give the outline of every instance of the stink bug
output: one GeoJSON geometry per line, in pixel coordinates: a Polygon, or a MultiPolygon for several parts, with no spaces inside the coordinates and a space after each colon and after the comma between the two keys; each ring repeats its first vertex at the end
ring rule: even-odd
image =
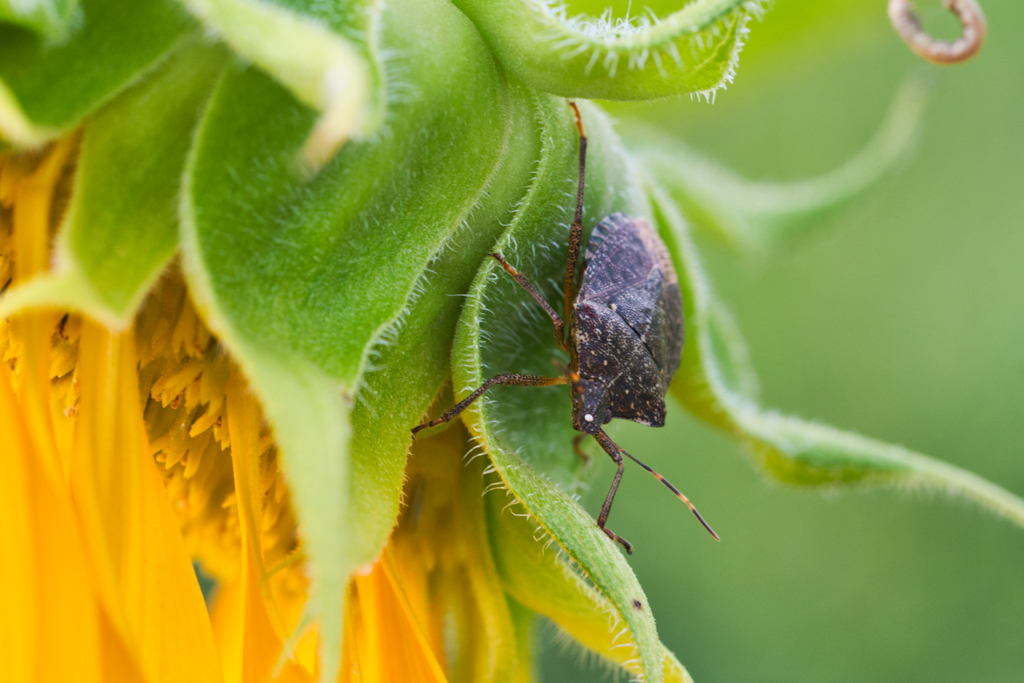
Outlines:
{"type": "Polygon", "coordinates": [[[553,320],[555,344],[570,355],[570,364],[558,378],[508,373],[494,376],[438,418],[412,428],[413,433],[451,421],[494,385],[534,386],[571,385],[573,428],[580,433],[573,441],[574,450],[586,460],[579,443],[591,435],[611,457],[618,468],[596,522],[604,533],[631,554],[632,545],[605,526],[624,470],[624,456],[630,458],[662,482],[685,503],[712,536],[719,539],[691,502],[662,476],[614,443],[601,427],[616,417],[655,427],[663,427],[666,411],[664,398],[680,362],[684,339],[683,309],[678,280],[664,244],[648,221],[616,212],[604,218],[595,226],[586,248],[584,271],[577,291],[577,264],[581,243],[587,140],[579,108],[571,101],[579,136],[579,168],[575,215],[570,232],[564,282],[565,320],[555,311],[530,281],[496,253],[489,254],[522,286],[553,320]],[[567,336],[564,320],[570,321],[567,336]]]}

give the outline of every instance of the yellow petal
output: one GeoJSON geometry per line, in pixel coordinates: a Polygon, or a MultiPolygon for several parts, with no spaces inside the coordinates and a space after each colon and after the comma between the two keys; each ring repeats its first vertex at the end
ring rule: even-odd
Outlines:
{"type": "MultiPolygon", "coordinates": [[[[6,181],[13,205],[14,283],[21,283],[49,268],[50,216],[55,184],[76,141],[67,137],[55,145],[34,170],[22,177],[13,178],[16,174],[5,170],[6,181]]],[[[34,447],[42,457],[44,467],[55,467],[59,461],[66,472],[67,464],[58,458],[57,444],[52,424],[49,384],[50,354],[50,337],[56,327],[57,317],[51,313],[34,313],[17,317],[10,322],[16,336],[22,341],[24,352],[18,360],[17,370],[23,414],[35,442],[34,447]]]]}
{"type": "Polygon", "coordinates": [[[356,598],[350,608],[355,618],[351,629],[347,618],[344,664],[340,680],[364,683],[386,683],[392,681],[414,681],[418,683],[446,683],[447,679],[413,610],[405,595],[387,550],[384,555],[367,575],[356,575],[354,581],[356,598]]]}
{"type": "Polygon", "coordinates": [[[99,612],[88,578],[88,566],[77,531],[77,527],[61,472],[43,467],[35,434],[16,401],[7,364],[0,362],[0,433],[4,442],[0,452],[0,547],[5,548],[0,570],[0,680],[10,683],[73,681],[87,683],[102,681],[99,612]]]}
{"type": "Polygon", "coordinates": [[[211,618],[215,640],[220,657],[225,683],[236,683],[242,680],[242,639],[243,635],[242,620],[242,599],[241,578],[231,581],[222,583],[218,586],[211,612],[211,618]]]}
{"type": "MultiPolygon", "coordinates": [[[[269,681],[274,673],[283,645],[285,633],[268,581],[261,546],[262,490],[259,485],[260,417],[258,406],[239,373],[235,370],[226,386],[226,411],[230,438],[237,507],[242,530],[242,548],[243,558],[239,601],[241,634],[240,665],[234,662],[225,665],[225,671],[240,672],[241,683],[269,681]]],[[[308,673],[294,661],[288,661],[275,681],[299,683],[310,679],[308,673]]]]}
{"type": "Polygon", "coordinates": [[[83,323],[78,372],[80,395],[70,482],[97,584],[112,626],[127,645],[130,654],[149,682],[221,681],[221,669],[205,604],[146,438],[140,404],[133,335],[131,331],[114,337],[97,323],[83,323]]]}
{"type": "Polygon", "coordinates": [[[103,681],[116,681],[120,683],[144,683],[144,678],[135,656],[123,639],[106,611],[100,608],[100,635],[103,681]]]}

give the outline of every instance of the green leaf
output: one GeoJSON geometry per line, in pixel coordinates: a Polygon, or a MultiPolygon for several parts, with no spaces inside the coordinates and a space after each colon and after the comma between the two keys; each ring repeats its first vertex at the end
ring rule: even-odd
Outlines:
{"type": "MultiPolygon", "coordinates": [[[[662,681],[662,660],[651,612],[635,610],[633,600],[647,601],[625,558],[569,494],[580,466],[573,452],[569,397],[566,387],[536,388],[501,387],[462,414],[473,435],[489,454],[503,485],[509,489],[544,533],[551,535],[613,605],[631,633],[639,649],[639,666],[648,682],[662,681]]],[[[548,360],[562,355],[553,344],[551,321],[528,295],[489,258],[480,270],[462,313],[453,354],[453,379],[459,399],[493,375],[505,372],[550,375],[555,373],[548,360]]],[[[514,267],[528,277],[550,300],[558,303],[576,182],[577,138],[570,108],[561,100],[544,96],[538,101],[542,143],[539,163],[530,186],[509,228],[497,246],[514,267]]],[[[630,191],[630,173],[606,119],[588,106],[587,125],[592,142],[588,159],[585,225],[594,225],[594,218],[621,209],[637,215],[646,212],[642,193],[630,191]]]]}
{"type": "Polygon", "coordinates": [[[382,122],[387,95],[384,68],[379,45],[382,1],[378,0],[355,0],[344,3],[327,3],[296,0],[182,0],[192,13],[220,35],[235,50],[280,82],[302,103],[322,113],[299,155],[298,162],[306,172],[317,172],[349,137],[361,138],[376,131],[382,122]]]}
{"type": "MultiPolygon", "coordinates": [[[[486,496],[490,544],[504,589],[516,602],[548,618],[581,644],[605,659],[624,668],[634,675],[642,674],[636,655],[636,644],[630,640],[622,620],[611,603],[570,563],[535,537],[538,529],[520,505],[510,504],[509,498],[495,492],[486,496]]],[[[662,646],[663,664],[666,681],[692,682],[688,674],[671,653],[662,646]]],[[[650,612],[651,606],[642,602],[640,609],[650,612]]]]}
{"type": "Polygon", "coordinates": [[[149,288],[172,257],[178,245],[178,223],[177,208],[180,179],[198,115],[228,57],[223,49],[205,44],[197,38],[182,44],[148,79],[129,89],[91,118],[82,138],[72,199],[56,244],[56,269],[52,274],[42,275],[10,290],[0,300],[0,318],[27,307],[47,306],[80,311],[115,328],[127,327],[149,288]]]}
{"type": "Polygon", "coordinates": [[[567,18],[565,6],[544,0],[455,0],[455,4],[473,20],[508,70],[536,89],[567,97],[616,100],[641,100],[687,93],[701,93],[710,100],[714,92],[732,81],[751,17],[762,14],[762,0],[695,0],[662,20],[654,21],[642,16],[628,24],[613,25],[606,21],[577,17],[567,18]]]}
{"type": "Polygon", "coordinates": [[[66,37],[75,17],[78,6],[78,0],[0,0],[0,21],[22,26],[31,30],[50,42],[59,42],[66,37]]]}
{"type": "Polygon", "coordinates": [[[679,143],[667,143],[663,134],[654,138],[650,130],[635,147],[643,166],[662,182],[694,225],[715,235],[737,250],[758,253],[792,243],[827,224],[828,219],[885,178],[912,150],[920,128],[921,117],[927,98],[927,86],[919,79],[910,79],[902,86],[894,99],[887,117],[870,143],[842,166],[824,175],[796,182],[780,183],[749,181],[679,143]]]}
{"type": "Polygon", "coordinates": [[[859,435],[762,409],[741,386],[750,384],[744,344],[715,299],[684,219],[663,189],[650,186],[657,222],[679,272],[688,332],[681,365],[672,386],[672,393],[692,412],[705,421],[728,432],[744,444],[767,473],[784,483],[832,487],[862,484],[899,486],[905,488],[923,488],[967,498],[1024,527],[1024,500],[974,474],[895,445],[886,444],[859,435]]]}
{"type": "Polygon", "coordinates": [[[361,520],[351,531],[357,546],[368,550],[362,561],[369,561],[384,546],[398,513],[406,456],[412,440],[410,428],[419,422],[450,375],[451,345],[465,293],[469,290],[482,258],[488,253],[512,217],[540,152],[539,132],[536,128],[533,96],[524,88],[512,89],[512,129],[503,159],[486,193],[446,247],[428,267],[417,284],[415,296],[374,345],[353,406],[351,518],[361,520]]]}
{"type": "MultiPolygon", "coordinates": [[[[387,134],[345,146],[313,179],[298,178],[293,161],[317,121],[317,114],[260,71],[229,69],[215,92],[196,137],[183,188],[182,212],[184,261],[189,285],[213,331],[235,352],[262,400],[282,450],[283,465],[303,529],[314,578],[314,606],[320,619],[321,678],[334,679],[339,663],[341,585],[354,568],[373,559],[379,551],[380,530],[390,528],[401,480],[394,476],[373,495],[387,496],[367,505],[349,499],[349,490],[361,491],[350,467],[348,438],[322,432],[317,420],[335,410],[335,419],[345,423],[362,376],[372,365],[372,353],[421,296],[424,274],[453,241],[482,200],[502,164],[512,129],[512,98],[498,67],[468,20],[442,0],[405,0],[387,4],[381,27],[381,47],[399,56],[388,66],[399,70],[404,90],[389,103],[387,134]],[[279,390],[292,366],[302,370],[303,391],[279,390]],[[365,524],[374,532],[353,537],[349,530],[365,524]],[[373,520],[354,516],[368,509],[375,513],[373,520]]],[[[400,469],[405,454],[393,448],[387,470],[400,469]]]]}
{"type": "Polygon", "coordinates": [[[16,147],[33,147],[64,134],[154,66],[194,24],[175,4],[164,0],[139,0],[127,7],[115,0],[84,0],[82,6],[85,18],[80,29],[59,46],[49,46],[43,38],[11,25],[0,25],[0,137],[16,147]]]}

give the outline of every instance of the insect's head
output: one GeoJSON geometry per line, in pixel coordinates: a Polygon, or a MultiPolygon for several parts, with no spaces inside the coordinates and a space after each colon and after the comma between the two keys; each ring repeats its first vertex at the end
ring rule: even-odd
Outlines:
{"type": "Polygon", "coordinates": [[[611,420],[611,412],[609,408],[609,397],[604,383],[598,379],[586,379],[573,372],[571,377],[572,415],[574,429],[586,433],[595,433],[601,429],[602,425],[611,420]]]}

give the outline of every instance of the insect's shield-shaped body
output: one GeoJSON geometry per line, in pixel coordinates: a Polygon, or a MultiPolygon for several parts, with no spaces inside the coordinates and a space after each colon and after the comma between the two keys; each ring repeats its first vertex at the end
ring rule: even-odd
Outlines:
{"type": "Polygon", "coordinates": [[[683,311],[677,277],[664,244],[647,221],[617,213],[606,217],[594,229],[586,250],[586,269],[575,301],[570,328],[578,359],[580,379],[573,393],[573,427],[580,431],[593,434],[615,417],[657,427],[663,426],[666,411],[664,398],[679,364],[684,341],[683,311]]]}

